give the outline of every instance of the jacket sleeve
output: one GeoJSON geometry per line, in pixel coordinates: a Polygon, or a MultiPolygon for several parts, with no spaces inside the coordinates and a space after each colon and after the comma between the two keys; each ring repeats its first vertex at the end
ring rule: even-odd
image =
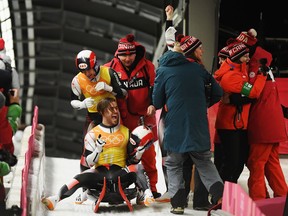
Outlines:
{"type": "Polygon", "coordinates": [[[158,68],[157,71],[154,86],[152,96],[152,100],[153,104],[157,110],[161,108],[165,105],[166,101],[165,92],[165,83],[164,79],[163,74],[158,68]]]}
{"type": "Polygon", "coordinates": [[[127,92],[125,88],[124,87],[124,86],[120,80],[119,76],[118,75],[114,69],[110,68],[109,67],[109,72],[111,79],[111,85],[113,88],[113,92],[116,93],[116,97],[119,98],[125,98],[127,96],[127,92]]]}
{"type": "MultiPolygon", "coordinates": [[[[9,174],[10,172],[10,168],[9,164],[3,161],[1,161],[0,164],[0,175],[1,177],[9,174]]],[[[1,178],[0,180],[0,185],[1,183],[1,178]]]]}
{"type": "Polygon", "coordinates": [[[154,86],[155,76],[156,76],[155,71],[155,67],[152,62],[151,62],[147,60],[146,61],[147,71],[149,78],[149,91],[150,105],[152,105],[152,94],[154,86]]]}
{"type": "Polygon", "coordinates": [[[240,93],[250,98],[258,98],[260,95],[264,87],[266,80],[267,77],[260,74],[259,75],[258,74],[255,82],[252,86],[247,80],[243,80],[242,74],[238,73],[228,73],[230,74],[225,74],[222,79],[220,84],[224,91],[230,93],[240,93]]]}
{"type": "Polygon", "coordinates": [[[153,88],[155,79],[156,74],[155,71],[155,67],[152,62],[151,62],[147,60],[146,59],[147,69],[147,70],[149,78],[149,82],[150,86],[152,86],[153,88]]]}
{"type": "Polygon", "coordinates": [[[223,95],[223,91],[219,84],[218,84],[213,76],[209,74],[210,78],[211,86],[211,95],[210,100],[208,106],[209,107],[213,106],[215,103],[219,102],[221,98],[223,95]]]}

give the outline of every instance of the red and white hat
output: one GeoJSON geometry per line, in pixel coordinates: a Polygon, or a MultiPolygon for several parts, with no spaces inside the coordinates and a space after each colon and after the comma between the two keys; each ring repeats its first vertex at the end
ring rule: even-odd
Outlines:
{"type": "Polygon", "coordinates": [[[242,42],[243,43],[247,46],[252,46],[256,44],[257,40],[257,34],[256,30],[252,28],[253,29],[251,29],[246,32],[244,32],[244,31],[240,33],[240,35],[235,39],[239,42],[242,42]]]}
{"type": "Polygon", "coordinates": [[[198,38],[191,36],[178,35],[176,40],[180,42],[180,47],[182,51],[185,55],[185,56],[189,55],[197,49],[202,43],[198,38]]]}
{"type": "Polygon", "coordinates": [[[218,57],[221,57],[225,59],[229,57],[229,47],[227,46],[223,47],[218,53],[218,57]]]}
{"type": "Polygon", "coordinates": [[[235,44],[231,44],[231,46],[228,46],[229,50],[229,58],[234,62],[241,58],[241,57],[247,53],[249,53],[249,49],[245,44],[241,43],[237,43],[235,44]]]}
{"type": "Polygon", "coordinates": [[[136,52],[136,47],[135,38],[133,34],[129,34],[124,38],[122,38],[119,40],[118,47],[116,54],[119,55],[126,55],[135,54],[136,52]]]}

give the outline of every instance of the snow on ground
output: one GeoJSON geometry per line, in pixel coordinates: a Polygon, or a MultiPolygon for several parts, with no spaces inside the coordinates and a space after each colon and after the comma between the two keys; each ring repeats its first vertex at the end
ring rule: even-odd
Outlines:
{"type": "MultiPolygon", "coordinates": [[[[47,157],[45,159],[45,180],[45,195],[47,196],[56,194],[62,185],[70,181],[75,175],[79,173],[79,160],[74,160],[61,158],[47,157]]],[[[131,200],[134,211],[130,212],[126,204],[115,206],[110,206],[106,203],[101,203],[98,213],[104,216],[109,216],[113,214],[120,215],[128,215],[139,216],[148,215],[159,216],[174,215],[170,213],[170,203],[157,203],[152,206],[148,207],[136,205],[135,199],[131,200]]],[[[78,216],[82,215],[89,216],[96,216],[92,209],[92,201],[87,201],[81,205],[74,204],[75,197],[82,191],[79,188],[74,194],[58,203],[54,211],[47,211],[45,207],[41,204],[42,206],[44,216],[78,216]]],[[[157,157],[157,166],[159,173],[159,181],[157,185],[158,191],[162,193],[166,192],[166,187],[164,180],[161,164],[161,153],[159,157],[159,150],[158,148],[157,157]]],[[[184,215],[203,216],[207,215],[207,211],[196,211],[192,209],[192,200],[190,197],[188,208],[185,208],[185,212],[184,215]]],[[[249,173],[246,166],[239,180],[239,184],[247,191],[247,180],[249,176],[249,173]]],[[[286,158],[281,160],[282,168],[288,183],[288,159],[286,158]]]]}
{"type": "MultiPolygon", "coordinates": [[[[75,175],[79,172],[79,160],[72,160],[61,158],[56,158],[46,157],[46,173],[45,171],[46,179],[46,188],[45,186],[46,195],[52,195],[57,193],[61,186],[70,180],[75,175]]],[[[110,215],[114,214],[121,215],[126,215],[141,216],[145,215],[161,216],[165,215],[170,214],[170,203],[156,203],[154,206],[148,207],[136,205],[135,198],[131,202],[133,206],[134,211],[130,212],[126,204],[119,206],[110,206],[106,203],[101,203],[99,210],[100,215],[110,215]]],[[[86,201],[85,204],[79,205],[74,204],[75,197],[82,191],[79,188],[73,195],[65,199],[58,203],[54,211],[49,211],[45,210],[43,215],[50,216],[77,216],[81,215],[90,216],[96,216],[92,209],[92,201],[86,201]]],[[[196,211],[192,210],[192,204],[193,203],[189,204],[189,208],[185,209],[185,214],[188,215],[202,216],[207,215],[207,212],[199,212],[199,211],[195,214],[196,211]]],[[[162,184],[166,185],[163,180],[159,185],[158,190],[164,193],[162,184]]]]}

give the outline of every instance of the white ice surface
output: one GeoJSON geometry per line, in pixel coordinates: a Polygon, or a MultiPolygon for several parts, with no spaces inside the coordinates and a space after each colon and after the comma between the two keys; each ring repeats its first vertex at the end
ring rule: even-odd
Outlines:
{"type": "MultiPolygon", "coordinates": [[[[45,176],[46,174],[45,193],[46,196],[56,194],[62,185],[70,181],[75,175],[79,173],[79,160],[75,160],[60,158],[46,157],[45,165],[46,164],[45,176]]],[[[161,216],[174,215],[170,213],[170,203],[157,203],[153,206],[149,207],[140,206],[136,205],[135,199],[131,201],[134,211],[130,212],[128,208],[124,203],[122,206],[110,206],[105,203],[101,203],[99,210],[99,214],[104,216],[117,215],[147,216],[145,215],[161,216]]],[[[50,216],[96,216],[92,209],[92,201],[86,201],[85,204],[79,205],[74,204],[75,197],[80,193],[81,189],[78,189],[74,194],[58,203],[54,211],[47,211],[43,205],[43,215],[50,216]]],[[[161,154],[157,153],[157,165],[159,172],[159,181],[157,185],[158,191],[164,193],[166,190],[161,164],[161,154]]],[[[190,198],[188,207],[185,211],[184,215],[203,216],[207,215],[207,211],[196,211],[192,209],[192,202],[190,198]]],[[[239,180],[239,184],[247,191],[247,180],[249,176],[249,173],[246,166],[239,180]]],[[[287,181],[288,183],[288,158],[284,159],[281,159],[281,164],[287,181]]]]}

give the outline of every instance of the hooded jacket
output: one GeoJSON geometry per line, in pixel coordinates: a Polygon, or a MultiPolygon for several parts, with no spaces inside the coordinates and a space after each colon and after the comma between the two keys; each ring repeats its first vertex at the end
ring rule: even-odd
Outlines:
{"type": "MultiPolygon", "coordinates": [[[[207,114],[206,98],[204,85],[211,76],[202,66],[194,62],[190,62],[182,53],[170,51],[167,51],[159,60],[159,66],[156,72],[156,77],[152,97],[154,106],[159,109],[166,105],[167,109],[167,113],[165,117],[164,146],[165,150],[173,152],[182,153],[193,151],[200,152],[210,150],[210,138],[207,114]]],[[[213,77],[212,80],[212,92],[211,97],[213,101],[219,101],[223,92],[213,77]]]]}
{"type": "MultiPolygon", "coordinates": [[[[251,105],[250,110],[248,128],[248,138],[250,144],[257,143],[265,143],[269,144],[287,141],[287,133],[280,100],[279,93],[277,87],[277,82],[267,78],[264,88],[261,93],[260,97],[251,105]]],[[[257,46],[254,53],[249,62],[249,82],[252,83],[255,81],[255,71],[257,71],[260,65],[258,60],[262,58],[267,58],[267,66],[269,66],[272,61],[272,55],[267,51],[261,47],[257,46]]]]}

